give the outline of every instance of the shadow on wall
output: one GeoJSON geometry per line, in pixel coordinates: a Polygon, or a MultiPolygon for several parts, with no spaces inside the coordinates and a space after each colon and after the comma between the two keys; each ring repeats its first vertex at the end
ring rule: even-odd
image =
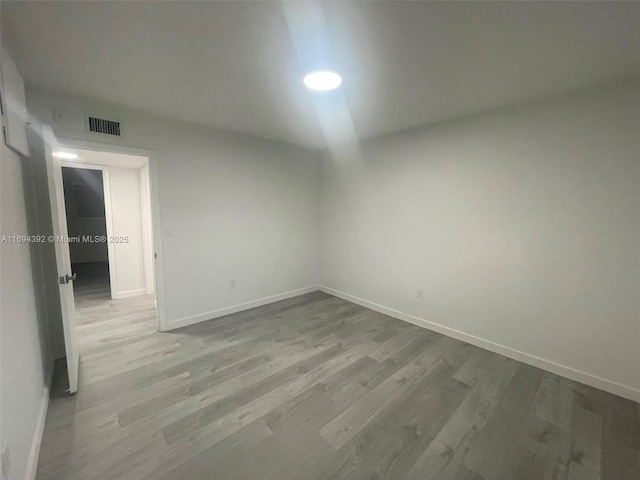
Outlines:
{"type": "MultiPolygon", "coordinates": [[[[55,259],[55,245],[49,242],[31,242],[30,252],[37,313],[44,378],[47,382],[53,373],[54,361],[65,357],[60,301],[57,280],[57,269],[55,259]]],[[[53,234],[46,169],[42,139],[33,129],[29,129],[28,136],[32,158],[21,160],[28,234],[47,237],[53,234]]]]}

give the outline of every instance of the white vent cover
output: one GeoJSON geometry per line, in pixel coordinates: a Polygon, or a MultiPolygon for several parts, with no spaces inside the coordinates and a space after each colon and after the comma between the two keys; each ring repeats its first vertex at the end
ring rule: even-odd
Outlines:
{"type": "Polygon", "coordinates": [[[87,115],[86,117],[87,123],[86,127],[88,132],[96,133],[100,134],[116,136],[121,136],[121,125],[119,121],[108,119],[102,118],[92,115],[87,115]]]}

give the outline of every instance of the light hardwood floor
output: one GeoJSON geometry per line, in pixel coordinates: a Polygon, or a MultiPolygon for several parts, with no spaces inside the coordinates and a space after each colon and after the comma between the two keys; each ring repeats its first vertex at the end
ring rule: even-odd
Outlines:
{"type": "Polygon", "coordinates": [[[81,349],[80,388],[74,397],[56,393],[50,404],[38,472],[39,480],[72,480],[375,479],[503,480],[576,479],[640,480],[640,429],[638,404],[614,396],[386,316],[320,292],[316,292],[167,333],[155,333],[153,297],[114,301],[106,299],[107,291],[95,285],[78,295],[81,349]]]}

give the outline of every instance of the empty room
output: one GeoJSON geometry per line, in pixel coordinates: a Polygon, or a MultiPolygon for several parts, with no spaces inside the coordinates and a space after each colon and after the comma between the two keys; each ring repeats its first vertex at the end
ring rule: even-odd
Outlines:
{"type": "Polygon", "coordinates": [[[0,480],[640,480],[640,1],[0,1],[2,127],[0,185],[0,480]]]}

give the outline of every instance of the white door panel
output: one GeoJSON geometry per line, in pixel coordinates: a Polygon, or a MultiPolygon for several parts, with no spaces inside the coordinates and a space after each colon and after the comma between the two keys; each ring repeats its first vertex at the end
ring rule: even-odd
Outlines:
{"type": "Polygon", "coordinates": [[[55,249],[62,314],[67,366],[68,370],[70,393],[76,392],[78,387],[79,351],[78,349],[73,286],[74,277],[71,270],[71,263],[69,245],[67,241],[68,235],[63,185],[61,160],[53,154],[58,150],[58,144],[50,126],[43,126],[43,133],[45,144],[45,152],[53,228],[53,233],[55,237],[55,249]]]}

